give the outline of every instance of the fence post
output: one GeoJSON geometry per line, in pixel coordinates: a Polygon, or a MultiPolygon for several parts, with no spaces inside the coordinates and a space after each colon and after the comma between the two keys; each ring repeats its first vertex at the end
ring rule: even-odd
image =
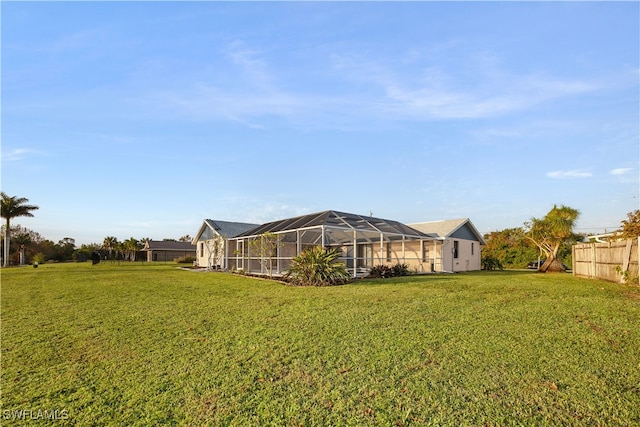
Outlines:
{"type": "Polygon", "coordinates": [[[591,278],[596,277],[597,267],[596,245],[597,244],[593,243],[592,242],[591,247],[591,259],[590,276],[591,278]]]}
{"type": "Polygon", "coordinates": [[[623,271],[627,271],[631,260],[631,253],[632,241],[631,239],[627,239],[626,243],[625,250],[623,257],[623,262],[622,269],[623,271]]]}

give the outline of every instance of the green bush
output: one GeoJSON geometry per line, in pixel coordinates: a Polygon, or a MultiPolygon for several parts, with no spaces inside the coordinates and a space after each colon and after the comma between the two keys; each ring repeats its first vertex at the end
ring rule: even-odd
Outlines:
{"type": "Polygon", "coordinates": [[[304,286],[323,286],[343,284],[351,280],[351,276],[347,270],[345,264],[336,260],[340,257],[340,252],[334,249],[326,249],[320,246],[316,246],[312,248],[304,251],[292,259],[291,265],[285,277],[292,284],[304,286]]]}
{"type": "Polygon", "coordinates": [[[503,270],[503,266],[500,260],[492,256],[483,256],[481,261],[482,265],[482,269],[491,271],[496,270],[503,270]]]}
{"type": "Polygon", "coordinates": [[[46,262],[46,258],[44,254],[40,252],[38,253],[36,253],[32,258],[32,262],[35,263],[42,264],[46,262]]]}
{"type": "Polygon", "coordinates": [[[396,277],[403,276],[407,276],[411,274],[411,272],[408,265],[403,263],[397,263],[399,264],[395,264],[392,268],[393,276],[396,277]]]}
{"type": "Polygon", "coordinates": [[[196,260],[196,258],[192,256],[184,256],[174,259],[174,263],[175,262],[182,264],[193,264],[196,260]]]}
{"type": "Polygon", "coordinates": [[[385,265],[378,265],[373,267],[372,267],[369,273],[369,277],[374,278],[382,278],[393,277],[393,269],[385,265]]]}
{"type": "Polygon", "coordinates": [[[390,267],[386,265],[379,265],[372,267],[369,273],[369,277],[374,278],[387,278],[394,277],[407,276],[411,274],[411,272],[408,265],[403,263],[399,263],[390,267]]]}

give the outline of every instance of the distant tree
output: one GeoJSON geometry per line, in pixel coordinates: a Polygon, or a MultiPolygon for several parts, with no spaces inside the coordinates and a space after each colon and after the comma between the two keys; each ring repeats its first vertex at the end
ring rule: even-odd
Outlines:
{"type": "Polygon", "coordinates": [[[270,278],[272,277],[273,267],[274,269],[273,262],[274,258],[277,257],[277,250],[281,243],[279,236],[271,232],[267,232],[258,236],[249,242],[249,249],[252,257],[258,257],[262,267],[267,273],[270,278]]]}
{"type": "Polygon", "coordinates": [[[15,196],[10,197],[3,192],[0,192],[1,197],[0,204],[1,217],[6,219],[4,230],[4,265],[5,267],[9,265],[10,248],[10,220],[17,217],[33,217],[32,211],[39,209],[38,206],[28,204],[28,199],[15,196]]]}
{"type": "Polygon", "coordinates": [[[82,260],[90,260],[92,255],[94,252],[99,254],[101,249],[102,249],[102,245],[98,243],[91,243],[87,244],[82,244],[79,249],[76,250],[74,254],[74,258],[79,261],[82,260]]]}
{"type": "MultiPolygon", "coordinates": [[[[58,251],[57,245],[51,240],[44,239],[36,245],[32,245],[35,255],[35,253],[39,254],[38,264],[48,260],[56,259],[58,251]]],[[[34,258],[31,260],[36,261],[36,259],[34,258]]]]}
{"type": "Polygon", "coordinates": [[[297,256],[293,258],[289,269],[286,275],[287,279],[293,284],[305,286],[320,286],[335,285],[345,283],[352,279],[343,261],[339,263],[338,259],[342,254],[336,249],[327,249],[320,246],[315,246],[302,252],[297,256]]]}
{"type": "Polygon", "coordinates": [[[182,242],[190,242],[192,241],[192,237],[191,236],[187,234],[179,238],[179,241],[182,242]]]}
{"type": "Polygon", "coordinates": [[[556,205],[542,218],[532,218],[531,221],[525,224],[526,230],[524,235],[535,244],[546,257],[545,261],[538,271],[545,272],[549,271],[554,272],[565,271],[564,267],[558,259],[558,253],[563,244],[574,235],[573,228],[579,215],[579,211],[575,209],[562,205],[559,207],[556,205]]]}
{"type": "Polygon", "coordinates": [[[125,259],[131,261],[135,261],[137,252],[143,247],[139,241],[132,237],[122,243],[122,247],[125,253],[124,255],[125,259]]]}
{"type": "Polygon", "coordinates": [[[59,261],[67,261],[73,259],[73,254],[75,250],[75,239],[69,237],[65,237],[58,242],[56,246],[57,250],[56,259],[59,261]]]}
{"type": "Polygon", "coordinates": [[[118,247],[119,243],[118,239],[114,236],[108,236],[103,239],[102,247],[108,251],[108,255],[109,259],[113,259],[113,251],[118,247]]]}
{"type": "Polygon", "coordinates": [[[622,239],[634,239],[640,237],[640,210],[636,210],[627,214],[627,219],[621,221],[622,228],[617,232],[617,236],[622,239]]]}
{"type": "Polygon", "coordinates": [[[14,234],[13,241],[19,245],[19,265],[24,265],[26,262],[26,256],[25,254],[27,246],[31,243],[31,236],[27,233],[14,234]]]}
{"type": "Polygon", "coordinates": [[[483,235],[486,243],[481,252],[482,256],[483,268],[487,269],[516,268],[524,268],[530,262],[538,257],[539,249],[528,239],[524,236],[524,232],[522,228],[510,228],[500,231],[496,231],[483,235]]]}
{"type": "Polygon", "coordinates": [[[47,259],[53,259],[56,257],[57,249],[56,245],[52,242],[46,239],[38,233],[25,227],[19,225],[11,226],[12,243],[12,247],[14,244],[18,246],[24,245],[22,257],[23,257],[25,263],[34,262],[33,256],[37,253],[39,253],[47,259]]]}

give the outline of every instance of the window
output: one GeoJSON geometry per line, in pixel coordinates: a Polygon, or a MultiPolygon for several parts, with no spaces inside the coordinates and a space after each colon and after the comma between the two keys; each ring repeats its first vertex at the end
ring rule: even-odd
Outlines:
{"type": "Polygon", "coordinates": [[[453,241],[453,258],[456,259],[459,257],[459,241],[453,241]]]}
{"type": "Polygon", "coordinates": [[[201,258],[204,257],[204,242],[200,242],[200,256],[201,258]]]}
{"type": "Polygon", "coordinates": [[[471,246],[471,255],[474,255],[474,244],[472,241],[471,246]]]}
{"type": "Polygon", "coordinates": [[[392,262],[392,257],[391,242],[388,242],[386,246],[386,252],[387,262],[392,262]]]}

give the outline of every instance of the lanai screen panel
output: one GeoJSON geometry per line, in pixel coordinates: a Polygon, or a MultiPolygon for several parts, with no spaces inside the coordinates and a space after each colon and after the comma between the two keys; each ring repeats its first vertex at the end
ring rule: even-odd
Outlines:
{"type": "MultiPolygon", "coordinates": [[[[258,255],[247,251],[252,240],[265,233],[274,233],[279,237],[279,243],[276,258],[276,274],[284,274],[289,266],[292,258],[304,250],[315,246],[336,247],[342,252],[342,259],[349,268],[353,268],[352,275],[366,274],[373,265],[384,263],[391,258],[387,249],[394,242],[401,247],[412,240],[414,249],[423,240],[432,240],[432,238],[399,222],[333,211],[325,211],[318,213],[268,223],[257,227],[229,240],[231,247],[244,247],[243,252],[227,253],[230,259],[228,265],[232,267],[248,269],[247,272],[260,274],[258,255]],[[235,257],[235,261],[230,260],[235,257]]],[[[417,251],[411,250],[412,256],[419,262],[417,251]]],[[[394,259],[399,262],[400,258],[396,253],[394,259]]],[[[406,261],[406,250],[402,259],[406,261]]]]}

